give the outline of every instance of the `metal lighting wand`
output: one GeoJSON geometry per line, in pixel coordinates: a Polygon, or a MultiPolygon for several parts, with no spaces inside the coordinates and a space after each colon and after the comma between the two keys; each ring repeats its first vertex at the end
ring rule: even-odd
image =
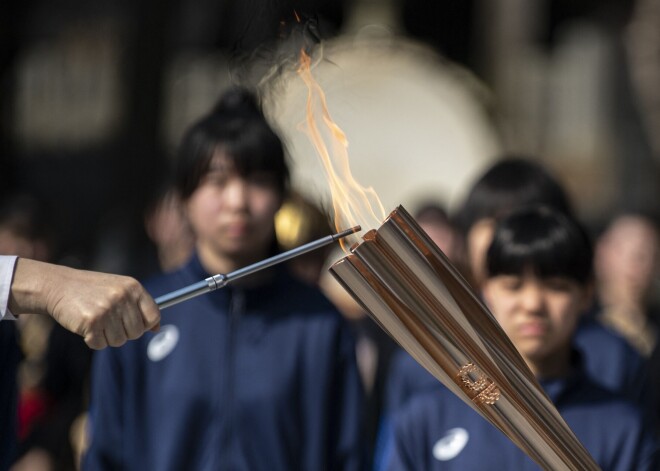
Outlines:
{"type": "Polygon", "coordinates": [[[210,292],[223,287],[231,282],[256,272],[322,247],[361,230],[359,225],[336,234],[330,235],[308,243],[296,248],[226,274],[218,274],[188,286],[163,295],[154,300],[160,309],[163,309],[200,295],[210,292]]]}

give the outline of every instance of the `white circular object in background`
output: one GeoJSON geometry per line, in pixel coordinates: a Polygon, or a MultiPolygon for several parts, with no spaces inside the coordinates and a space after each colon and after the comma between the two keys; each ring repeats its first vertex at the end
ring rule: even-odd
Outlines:
{"type": "MultiPolygon", "coordinates": [[[[472,181],[500,153],[500,144],[481,100],[486,92],[469,72],[443,60],[427,47],[402,38],[362,38],[342,37],[324,44],[322,51],[315,52],[312,74],[325,93],[331,118],[345,133],[349,143],[348,152],[352,174],[361,186],[374,188],[387,213],[401,203],[411,211],[419,200],[436,199],[450,208],[459,201],[472,181]]],[[[306,117],[307,88],[301,78],[292,72],[282,77],[266,104],[266,112],[284,139],[292,161],[292,184],[300,193],[331,208],[327,179],[318,155],[301,125],[306,117]]]]}

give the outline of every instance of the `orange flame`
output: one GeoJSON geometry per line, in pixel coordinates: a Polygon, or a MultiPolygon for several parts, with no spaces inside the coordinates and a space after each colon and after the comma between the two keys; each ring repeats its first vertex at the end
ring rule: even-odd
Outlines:
{"type": "MultiPolygon", "coordinates": [[[[303,128],[321,159],[330,187],[334,211],[334,224],[338,232],[359,224],[363,231],[378,227],[385,218],[385,210],[373,188],[365,188],[358,184],[352,175],[350,168],[347,149],[348,141],[344,132],[331,118],[327,105],[325,94],[311,73],[311,57],[302,50],[299,65],[297,72],[308,88],[306,108],[306,119],[303,128]],[[317,113],[321,113],[323,128],[319,128],[315,117],[317,113]]],[[[344,251],[349,252],[345,241],[341,239],[341,245],[344,251]]]]}

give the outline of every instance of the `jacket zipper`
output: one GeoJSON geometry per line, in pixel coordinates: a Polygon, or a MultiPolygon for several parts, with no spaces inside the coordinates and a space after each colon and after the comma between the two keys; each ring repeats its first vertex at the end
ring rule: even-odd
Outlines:
{"type": "MultiPolygon", "coordinates": [[[[226,394],[226,402],[220,406],[226,408],[227,416],[227,425],[222,442],[222,454],[228,457],[233,456],[236,441],[234,404],[235,396],[235,363],[238,325],[244,310],[244,293],[240,290],[232,289],[228,315],[229,329],[225,370],[225,377],[226,383],[224,387],[226,394]]],[[[224,464],[223,468],[229,469],[229,460],[223,460],[224,464]]]]}

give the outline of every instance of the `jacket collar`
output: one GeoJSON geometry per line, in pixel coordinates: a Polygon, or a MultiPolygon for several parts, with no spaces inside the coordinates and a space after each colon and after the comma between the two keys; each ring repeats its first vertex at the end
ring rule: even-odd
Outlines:
{"type": "Polygon", "coordinates": [[[557,404],[565,395],[570,393],[574,389],[579,387],[582,382],[585,381],[585,375],[589,374],[584,370],[582,355],[577,349],[573,349],[571,355],[571,367],[568,374],[560,378],[544,379],[538,380],[542,387],[553,403],[557,404]]]}

